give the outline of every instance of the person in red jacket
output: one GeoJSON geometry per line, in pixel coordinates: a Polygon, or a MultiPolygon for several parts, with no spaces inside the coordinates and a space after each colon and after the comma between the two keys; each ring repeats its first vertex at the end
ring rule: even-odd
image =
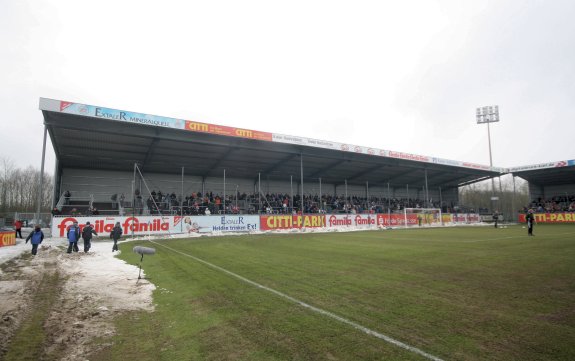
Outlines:
{"type": "Polygon", "coordinates": [[[15,237],[18,237],[18,234],[20,239],[24,238],[22,236],[21,230],[23,223],[21,220],[15,220],[14,224],[15,230],[15,237]]]}

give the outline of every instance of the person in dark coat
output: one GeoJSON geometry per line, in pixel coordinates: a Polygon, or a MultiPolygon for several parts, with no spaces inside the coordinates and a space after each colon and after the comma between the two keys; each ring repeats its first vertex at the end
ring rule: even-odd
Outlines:
{"type": "Polygon", "coordinates": [[[91,243],[92,235],[97,235],[96,231],[93,229],[89,221],[88,221],[84,227],[81,234],[84,244],[84,252],[87,253],[91,247],[91,243]]]}
{"type": "Polygon", "coordinates": [[[15,237],[19,237],[20,239],[24,238],[22,236],[21,230],[23,223],[21,220],[17,220],[14,222],[15,232],[15,237]]]}
{"type": "Polygon", "coordinates": [[[494,228],[497,228],[498,226],[499,215],[497,211],[495,211],[492,217],[494,222],[494,228]]]}
{"type": "Polygon", "coordinates": [[[32,255],[36,255],[39,244],[41,244],[44,238],[44,235],[39,224],[35,226],[34,231],[31,232],[27,237],[24,243],[28,243],[29,239],[31,241],[32,247],[31,253],[32,255]]]}
{"type": "Polygon", "coordinates": [[[112,251],[118,251],[118,247],[117,243],[118,241],[121,237],[123,233],[120,223],[121,222],[116,222],[116,223],[110,234],[110,238],[112,238],[114,242],[113,249],[112,251]]]}
{"type": "Polygon", "coordinates": [[[68,229],[67,236],[69,243],[68,250],[67,248],[67,253],[78,252],[78,246],[77,244],[80,237],[80,229],[78,225],[78,222],[74,222],[68,229]]]}
{"type": "Polygon", "coordinates": [[[526,221],[528,229],[528,236],[533,236],[533,227],[535,220],[535,218],[533,214],[533,210],[531,209],[530,208],[528,212],[526,215],[526,221]]]}
{"type": "Polygon", "coordinates": [[[63,204],[68,205],[70,204],[70,202],[71,194],[69,190],[66,190],[64,194],[65,203],[63,204]]]}

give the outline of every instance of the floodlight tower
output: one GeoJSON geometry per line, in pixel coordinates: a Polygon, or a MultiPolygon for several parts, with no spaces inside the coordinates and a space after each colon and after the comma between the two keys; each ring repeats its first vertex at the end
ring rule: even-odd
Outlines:
{"type": "MultiPolygon", "coordinates": [[[[492,158],[491,144],[490,135],[490,123],[495,122],[499,122],[499,111],[498,104],[494,106],[487,106],[476,109],[476,116],[477,124],[482,124],[487,123],[488,137],[489,151],[489,155],[490,167],[493,167],[492,158]]],[[[495,210],[493,206],[495,201],[499,199],[495,195],[495,184],[493,176],[491,179],[492,185],[492,195],[491,200],[492,208],[492,212],[495,210]]]]}

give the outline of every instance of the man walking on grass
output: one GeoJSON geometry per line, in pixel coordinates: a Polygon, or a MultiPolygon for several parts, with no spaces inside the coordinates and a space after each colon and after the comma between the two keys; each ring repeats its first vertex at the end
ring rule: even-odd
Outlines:
{"type": "Polygon", "coordinates": [[[93,228],[92,227],[89,221],[88,221],[84,227],[82,231],[82,238],[84,242],[84,252],[87,253],[91,247],[91,243],[92,235],[96,235],[97,237],[97,234],[93,228]]]}
{"type": "Polygon", "coordinates": [[[530,208],[528,212],[526,215],[526,221],[528,229],[528,236],[534,236],[533,233],[533,227],[535,220],[535,218],[533,214],[533,210],[531,209],[530,208]]]}

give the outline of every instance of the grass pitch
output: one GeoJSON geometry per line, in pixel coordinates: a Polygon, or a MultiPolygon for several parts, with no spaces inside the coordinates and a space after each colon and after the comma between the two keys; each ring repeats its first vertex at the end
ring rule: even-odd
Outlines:
{"type": "Polygon", "coordinates": [[[113,344],[89,360],[426,360],[421,355],[402,348],[232,276],[186,255],[193,256],[257,283],[445,360],[575,360],[575,225],[536,225],[532,238],[521,225],[500,229],[489,227],[446,228],[313,234],[255,235],[166,240],[153,244],[146,242],[129,242],[122,245],[122,258],[133,264],[139,264],[139,256],[130,252],[135,244],[157,248],[156,256],[145,256],[143,265],[146,275],[158,287],[154,294],[155,313],[132,313],[119,319],[113,344]]]}

